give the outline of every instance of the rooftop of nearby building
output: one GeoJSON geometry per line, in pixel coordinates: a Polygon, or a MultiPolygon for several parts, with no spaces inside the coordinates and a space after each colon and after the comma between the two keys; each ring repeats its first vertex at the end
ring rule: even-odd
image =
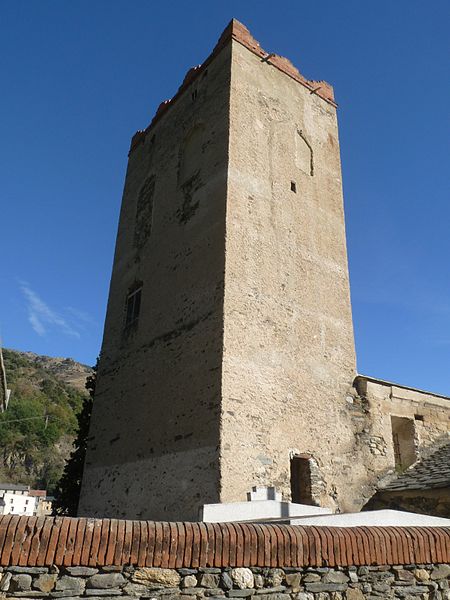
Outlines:
{"type": "Polygon", "coordinates": [[[448,396],[434,392],[420,389],[405,385],[369,376],[358,374],[355,379],[355,385],[357,388],[359,384],[363,382],[369,382],[381,385],[397,388],[400,390],[404,390],[438,398],[450,401],[450,396],[448,396]]]}
{"type": "Polygon", "coordinates": [[[24,485],[20,484],[6,483],[0,483],[0,491],[6,491],[4,490],[11,491],[29,491],[29,486],[24,485]]]}
{"type": "Polygon", "coordinates": [[[450,440],[430,455],[416,462],[397,478],[380,488],[383,491],[396,491],[421,490],[443,488],[450,488],[450,440]]]}
{"type": "Polygon", "coordinates": [[[36,490],[33,489],[29,490],[29,496],[34,497],[42,497],[46,498],[47,496],[47,491],[45,490],[36,490]]]}

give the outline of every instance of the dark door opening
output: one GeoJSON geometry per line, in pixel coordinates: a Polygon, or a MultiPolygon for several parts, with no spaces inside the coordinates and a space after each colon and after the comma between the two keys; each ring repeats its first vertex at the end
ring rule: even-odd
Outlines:
{"type": "Polygon", "coordinates": [[[315,505],[312,496],[310,455],[296,455],[291,458],[290,465],[291,498],[294,503],[310,505],[315,505]]]}

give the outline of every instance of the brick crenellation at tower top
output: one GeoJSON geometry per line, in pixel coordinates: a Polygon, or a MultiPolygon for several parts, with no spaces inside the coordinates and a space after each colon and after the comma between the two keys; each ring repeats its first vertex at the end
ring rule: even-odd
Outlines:
{"type": "Polygon", "coordinates": [[[235,40],[264,61],[287,75],[310,90],[310,94],[315,94],[333,106],[337,107],[334,97],[333,87],[326,81],[309,80],[303,76],[288,58],[265,51],[244,25],[236,19],[232,19],[220,37],[213,51],[203,63],[188,70],[181,85],[173,97],[161,102],[149,126],[144,130],[137,131],[132,138],[130,148],[131,153],[136,146],[144,140],[146,135],[167,110],[172,106],[181,95],[206,68],[211,61],[230,40],[235,40]]]}

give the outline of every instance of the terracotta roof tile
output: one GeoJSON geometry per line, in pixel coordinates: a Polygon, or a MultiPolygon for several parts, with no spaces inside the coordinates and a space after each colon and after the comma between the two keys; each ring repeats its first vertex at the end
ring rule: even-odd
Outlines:
{"type": "Polygon", "coordinates": [[[0,566],[18,565],[22,566],[77,565],[84,566],[121,565],[128,564],[169,568],[215,566],[263,566],[267,567],[372,565],[426,563],[444,563],[450,561],[450,529],[439,527],[361,527],[346,528],[274,525],[243,523],[210,524],[200,523],[166,523],[146,521],[127,521],[58,517],[23,517],[7,515],[0,518],[0,566]]]}
{"type": "Polygon", "coordinates": [[[425,490],[427,489],[450,488],[450,440],[427,457],[419,460],[411,466],[404,472],[386,485],[379,487],[380,492],[386,491],[425,490]]]}

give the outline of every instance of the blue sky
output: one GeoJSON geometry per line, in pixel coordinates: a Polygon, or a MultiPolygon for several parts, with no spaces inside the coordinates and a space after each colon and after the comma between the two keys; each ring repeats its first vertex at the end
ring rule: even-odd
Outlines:
{"type": "Polygon", "coordinates": [[[288,56],[306,77],[331,81],[338,102],[351,286],[359,372],[450,395],[450,209],[448,189],[448,26],[450,6],[447,0],[303,1],[153,2],[149,0],[32,1],[0,2],[1,111],[0,128],[1,215],[0,328],[4,346],[52,355],[69,356],[91,365],[99,352],[129,140],[135,131],[147,126],[159,102],[173,95],[188,68],[203,61],[232,16],[244,22],[266,50],[288,56]]]}

